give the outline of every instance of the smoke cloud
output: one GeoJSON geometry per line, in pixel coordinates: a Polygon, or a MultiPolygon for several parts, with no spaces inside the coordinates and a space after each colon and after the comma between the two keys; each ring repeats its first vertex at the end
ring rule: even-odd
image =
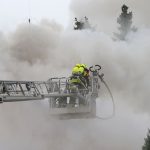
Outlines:
{"type": "MultiPolygon", "coordinates": [[[[72,16],[81,17],[86,15],[93,24],[97,25],[96,31],[83,30],[83,31],[64,30],[62,26],[55,22],[44,19],[38,24],[22,24],[16,28],[14,32],[6,34],[0,31],[0,79],[9,80],[46,80],[50,77],[59,76],[69,76],[72,68],[76,63],[84,63],[88,65],[99,64],[102,66],[102,71],[105,75],[105,79],[110,86],[114,96],[116,105],[116,118],[107,121],[99,120],[78,120],[56,121],[50,119],[48,109],[48,102],[28,102],[5,104],[0,105],[0,149],[9,150],[24,149],[40,150],[77,149],[81,150],[84,149],[88,150],[92,149],[113,150],[129,150],[140,149],[144,141],[144,137],[149,124],[149,91],[150,85],[149,78],[150,74],[149,67],[150,60],[149,58],[150,54],[149,50],[150,46],[149,41],[150,37],[150,33],[148,17],[147,9],[149,1],[139,2],[131,1],[127,3],[136,15],[134,21],[138,26],[138,31],[135,33],[130,33],[127,38],[127,41],[113,41],[110,32],[113,32],[116,27],[116,19],[120,12],[120,6],[124,3],[121,1],[113,1],[108,0],[104,1],[91,0],[85,1],[72,0],[71,7],[72,16]]],[[[100,102],[98,102],[98,109],[103,106],[99,106],[100,102]]]]}
{"type": "Polygon", "coordinates": [[[104,31],[110,34],[114,31],[116,30],[117,22],[116,24],[117,18],[121,12],[121,7],[124,3],[125,4],[128,6],[129,6],[129,11],[132,11],[133,13],[133,20],[135,25],[138,26],[143,26],[150,27],[149,14],[150,13],[149,6],[150,3],[149,0],[139,1],[132,0],[128,1],[118,0],[113,1],[111,0],[104,0],[106,1],[100,0],[82,0],[82,2],[79,0],[72,0],[72,2],[70,6],[72,14],[71,18],[72,17],[77,17],[81,18],[85,16],[87,16],[88,17],[91,24],[97,27],[98,30],[103,31],[104,31]]]}

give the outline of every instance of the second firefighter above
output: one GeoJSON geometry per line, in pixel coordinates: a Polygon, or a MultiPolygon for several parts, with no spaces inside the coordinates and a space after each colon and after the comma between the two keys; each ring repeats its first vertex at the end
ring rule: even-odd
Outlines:
{"type": "Polygon", "coordinates": [[[89,83],[89,70],[85,64],[77,64],[73,67],[72,71],[72,75],[70,81],[71,83],[76,84],[81,86],[79,87],[88,87],[89,83]]]}

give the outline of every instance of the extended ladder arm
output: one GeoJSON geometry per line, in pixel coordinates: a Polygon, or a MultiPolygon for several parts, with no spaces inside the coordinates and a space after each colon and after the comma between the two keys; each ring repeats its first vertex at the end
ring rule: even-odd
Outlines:
{"type": "Polygon", "coordinates": [[[67,87],[68,85],[68,78],[52,78],[47,81],[0,81],[0,103],[7,102],[15,102],[22,101],[39,100],[43,100],[46,98],[67,97],[79,97],[79,98],[84,100],[85,98],[81,95],[78,93],[70,93],[67,87]]]}

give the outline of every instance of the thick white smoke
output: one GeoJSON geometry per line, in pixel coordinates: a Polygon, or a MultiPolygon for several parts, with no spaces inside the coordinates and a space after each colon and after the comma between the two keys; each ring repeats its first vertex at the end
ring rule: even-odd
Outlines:
{"type": "Polygon", "coordinates": [[[94,22],[97,26],[98,29],[105,31],[106,32],[93,33],[92,35],[88,34],[85,34],[85,40],[83,45],[85,46],[84,52],[86,51],[85,56],[86,54],[89,56],[91,63],[98,63],[102,64],[105,70],[105,74],[108,78],[115,89],[124,97],[130,100],[133,105],[137,106],[144,111],[149,111],[149,103],[148,99],[149,95],[149,89],[148,91],[150,85],[148,79],[150,73],[148,68],[149,60],[149,54],[150,56],[149,49],[150,45],[148,41],[150,36],[149,23],[149,10],[147,6],[149,5],[149,1],[147,0],[135,2],[134,0],[125,2],[123,1],[114,1],[108,0],[104,1],[94,0],[87,0],[89,1],[83,0],[82,2],[77,0],[73,0],[71,4],[72,16],[78,17],[82,17],[86,16],[89,17],[89,21],[94,22]],[[139,28],[137,33],[131,33],[128,36],[128,41],[124,42],[116,42],[112,41],[110,35],[110,31],[112,34],[117,27],[116,19],[120,15],[121,11],[121,7],[124,3],[129,7],[129,11],[133,11],[133,23],[140,27],[139,28]],[[143,27],[147,26],[148,28],[143,27]],[[142,8],[145,7],[145,9],[142,8]]]}
{"type": "Polygon", "coordinates": [[[1,63],[1,67],[4,71],[1,72],[6,74],[5,78],[1,73],[1,79],[15,79],[21,80],[26,79],[30,80],[31,79],[35,79],[39,80],[44,79],[48,79],[51,75],[55,76],[59,73],[70,68],[75,64],[78,57],[74,48],[71,44],[72,43],[69,39],[65,38],[66,34],[62,27],[58,24],[47,20],[42,20],[40,24],[21,24],[13,33],[5,35],[1,34],[0,42],[2,43],[0,48],[2,55],[1,63]],[[70,42],[68,47],[68,42],[70,42]],[[72,59],[75,57],[77,59],[72,59]],[[7,77],[9,73],[9,78],[7,77]]]}
{"type": "Polygon", "coordinates": [[[70,6],[72,14],[72,16],[81,18],[82,17],[87,16],[91,22],[91,24],[96,25],[97,27],[100,31],[104,31],[108,33],[113,33],[116,28],[117,23],[116,22],[117,18],[121,12],[121,7],[124,3],[125,4],[128,6],[129,6],[129,11],[132,11],[133,13],[133,20],[135,25],[137,26],[141,26],[141,25],[149,27],[150,26],[149,15],[150,11],[149,6],[150,3],[149,0],[138,1],[134,0],[127,1],[121,0],[114,0],[116,1],[108,0],[104,0],[106,1],[100,0],[81,0],[83,1],[77,0],[72,0],[72,2],[70,6]]]}
{"type": "Polygon", "coordinates": [[[14,80],[46,80],[50,77],[57,76],[69,76],[73,65],[77,63],[85,63],[89,65],[98,64],[102,65],[102,71],[105,75],[105,79],[109,84],[114,96],[116,104],[116,118],[107,121],[97,120],[82,120],[54,121],[50,120],[48,110],[47,103],[37,102],[28,102],[5,104],[0,105],[0,149],[8,150],[19,149],[44,150],[54,149],[52,150],[77,149],[81,150],[84,149],[88,150],[92,149],[113,150],[126,150],[141,149],[149,122],[149,89],[150,85],[149,78],[150,72],[148,67],[150,62],[149,57],[150,53],[149,50],[150,46],[149,42],[150,34],[150,29],[142,27],[142,24],[149,25],[148,18],[148,14],[142,15],[145,10],[142,6],[144,2],[147,7],[148,1],[145,0],[142,5],[138,5],[142,2],[129,1],[130,8],[134,9],[136,22],[140,22],[138,32],[129,34],[126,41],[113,41],[111,36],[106,31],[114,32],[116,20],[120,12],[120,8],[123,2],[119,1],[113,2],[109,0],[105,1],[89,0],[83,1],[73,0],[71,6],[72,16],[86,16],[97,25],[100,30],[92,32],[87,30],[82,31],[64,30],[62,26],[47,20],[42,20],[40,24],[23,24],[16,28],[15,32],[6,34],[0,33],[0,79],[14,80]],[[142,11],[139,16],[140,7],[142,11]]]}

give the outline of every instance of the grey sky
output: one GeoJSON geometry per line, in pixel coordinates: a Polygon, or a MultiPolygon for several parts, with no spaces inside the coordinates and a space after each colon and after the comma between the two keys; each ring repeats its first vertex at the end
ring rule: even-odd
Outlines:
{"type": "Polygon", "coordinates": [[[33,20],[30,20],[34,23],[40,22],[41,18],[46,18],[50,20],[54,20],[65,26],[67,25],[69,14],[69,8],[70,0],[10,0],[0,0],[0,30],[8,30],[12,29],[17,26],[16,25],[20,23],[27,22],[29,17],[33,20]]]}

